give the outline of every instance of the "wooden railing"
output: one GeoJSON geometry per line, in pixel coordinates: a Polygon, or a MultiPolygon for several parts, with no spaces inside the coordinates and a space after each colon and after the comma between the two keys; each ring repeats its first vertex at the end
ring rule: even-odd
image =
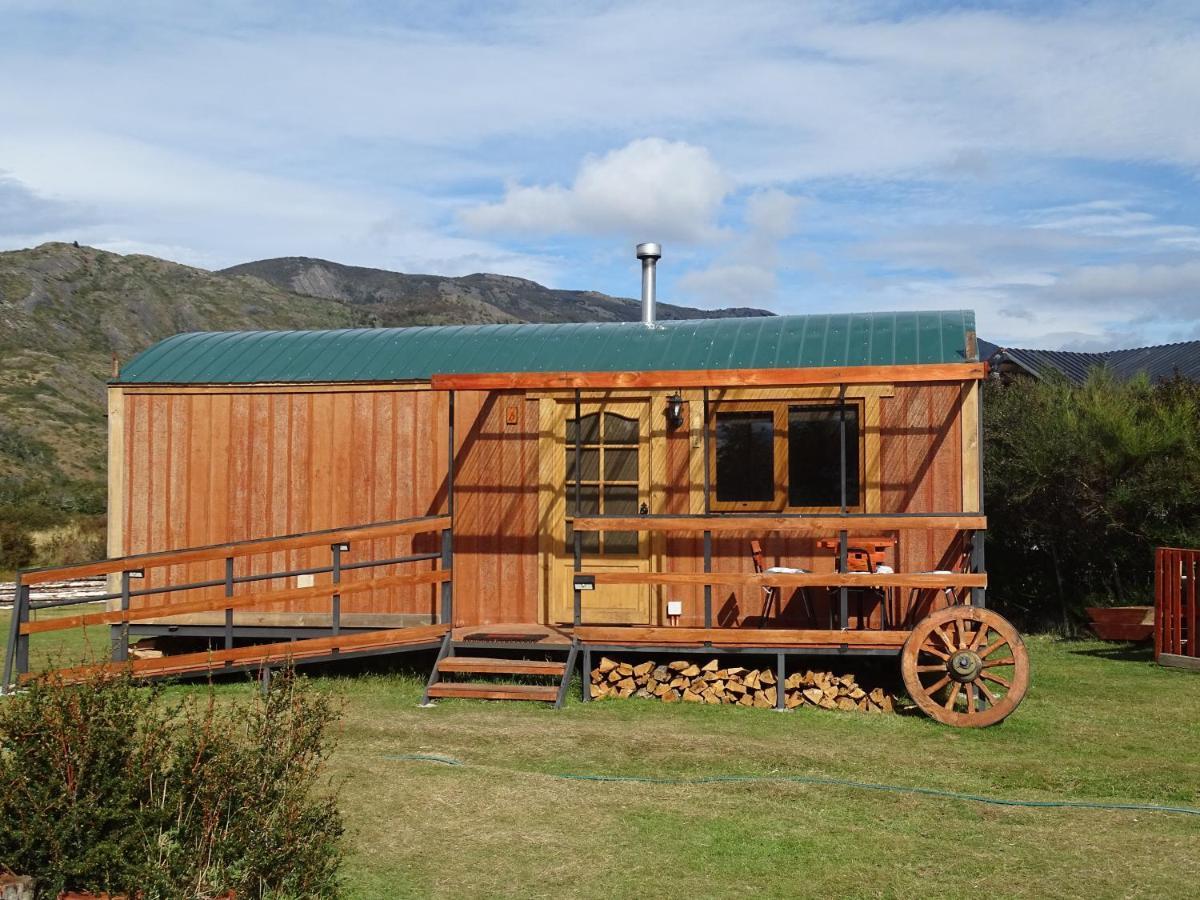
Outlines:
{"type": "Polygon", "coordinates": [[[1155,646],[1156,660],[1170,664],[1181,664],[1185,660],[1200,660],[1200,642],[1196,638],[1200,618],[1198,614],[1197,581],[1200,576],[1200,549],[1157,548],[1155,560],[1155,646]]]}
{"type": "Polygon", "coordinates": [[[451,517],[427,516],[379,523],[185,549],[127,556],[70,566],[20,571],[17,575],[14,603],[0,691],[13,684],[13,675],[29,671],[29,637],[33,634],[94,625],[123,625],[113,647],[113,662],[125,662],[129,654],[129,624],[188,614],[224,611],[224,651],[233,651],[235,610],[312,599],[328,601],[330,610],[329,636],[337,638],[341,629],[341,599],[347,595],[400,586],[441,584],[439,619],[444,623],[452,621],[452,548],[451,517]],[[439,533],[438,549],[427,552],[368,558],[347,562],[344,557],[352,543],[370,542],[423,533],[439,533]],[[97,576],[119,576],[119,590],[97,596],[59,600],[32,601],[32,585],[97,576]],[[330,564],[237,574],[234,562],[244,558],[306,550],[327,546],[330,564]],[[343,572],[434,560],[441,564],[437,569],[342,582],[343,572]],[[119,599],[121,608],[30,622],[30,611],[119,599]],[[257,591],[235,597],[236,586],[296,577],[330,575],[330,583],[305,587],[257,591]],[[225,564],[223,578],[173,582],[170,568],[217,562],[225,564]],[[170,602],[174,593],[223,588],[223,596],[170,602]],[[165,583],[136,589],[133,581],[145,579],[149,571],[168,569],[165,583]],[[154,604],[134,607],[130,601],[142,597],[157,597],[154,604]]]}
{"type": "Polygon", "coordinates": [[[713,627],[712,586],[717,585],[773,587],[825,587],[838,589],[841,625],[845,628],[848,618],[848,591],[857,588],[936,590],[948,588],[972,590],[974,604],[983,607],[987,576],[983,568],[983,533],[987,526],[986,516],[952,511],[948,513],[844,514],[803,514],[771,515],[728,513],[693,515],[665,515],[576,517],[573,521],[573,533],[616,531],[667,532],[703,535],[704,572],[584,572],[577,551],[575,564],[574,625],[582,625],[582,592],[604,584],[690,585],[704,587],[704,628],[713,627]],[[943,574],[911,573],[849,573],[846,559],[849,534],[938,529],[972,532],[970,559],[972,571],[943,574]],[[839,564],[836,572],[794,574],[776,573],[712,572],[712,534],[736,532],[763,533],[836,534],[839,538],[839,564]]]}

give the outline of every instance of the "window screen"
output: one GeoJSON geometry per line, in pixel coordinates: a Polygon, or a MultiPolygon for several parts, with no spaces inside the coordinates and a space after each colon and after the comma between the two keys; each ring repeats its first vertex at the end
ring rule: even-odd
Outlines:
{"type": "MultiPolygon", "coordinates": [[[[841,503],[839,409],[837,405],[822,406],[806,405],[788,407],[788,505],[796,507],[839,507],[841,503]]],[[[857,406],[847,404],[844,408],[846,431],[846,503],[850,508],[859,505],[860,484],[859,473],[859,419],[857,406]]]]}
{"type": "Polygon", "coordinates": [[[774,500],[774,435],[773,414],[769,412],[730,412],[716,414],[716,499],[721,502],[769,502],[774,500]]]}

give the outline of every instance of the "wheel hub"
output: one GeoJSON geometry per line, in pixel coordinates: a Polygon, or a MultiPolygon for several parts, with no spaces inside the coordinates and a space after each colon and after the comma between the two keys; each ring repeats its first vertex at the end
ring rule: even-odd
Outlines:
{"type": "Polygon", "coordinates": [[[948,672],[951,678],[961,683],[965,683],[973,681],[977,678],[983,667],[983,660],[977,653],[971,650],[959,650],[952,655],[948,663],[948,672]]]}

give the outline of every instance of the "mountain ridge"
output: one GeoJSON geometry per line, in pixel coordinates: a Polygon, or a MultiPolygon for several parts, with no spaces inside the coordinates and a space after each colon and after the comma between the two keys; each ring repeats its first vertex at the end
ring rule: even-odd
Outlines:
{"type": "MultiPolygon", "coordinates": [[[[524,279],[485,273],[455,278],[354,267],[308,257],[282,257],[211,271],[143,254],[123,254],[58,242],[0,253],[0,526],[6,521],[35,528],[80,515],[97,515],[104,511],[106,467],[106,383],[114,364],[171,335],[191,331],[282,330],[533,321],[635,321],[641,316],[638,301],[585,291],[558,291],[524,279]]],[[[663,318],[700,318],[715,315],[770,315],[762,310],[708,312],[662,303],[658,308],[663,318]]]]}

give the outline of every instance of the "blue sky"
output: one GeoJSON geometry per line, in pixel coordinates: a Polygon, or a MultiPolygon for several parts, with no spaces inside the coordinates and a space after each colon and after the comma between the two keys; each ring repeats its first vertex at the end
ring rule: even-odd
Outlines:
{"type": "Polygon", "coordinates": [[[998,4],[759,2],[429,3],[75,2],[0,0],[0,249],[68,239],[120,252],[144,252],[212,269],[267,256],[302,255],[411,272],[501,272],[557,286],[633,296],[638,288],[635,242],[662,241],[662,299],[703,306],[754,305],[782,312],[974,307],[982,336],[1010,344],[1091,349],[1200,338],[1200,6],[1194,3],[998,4]]]}

